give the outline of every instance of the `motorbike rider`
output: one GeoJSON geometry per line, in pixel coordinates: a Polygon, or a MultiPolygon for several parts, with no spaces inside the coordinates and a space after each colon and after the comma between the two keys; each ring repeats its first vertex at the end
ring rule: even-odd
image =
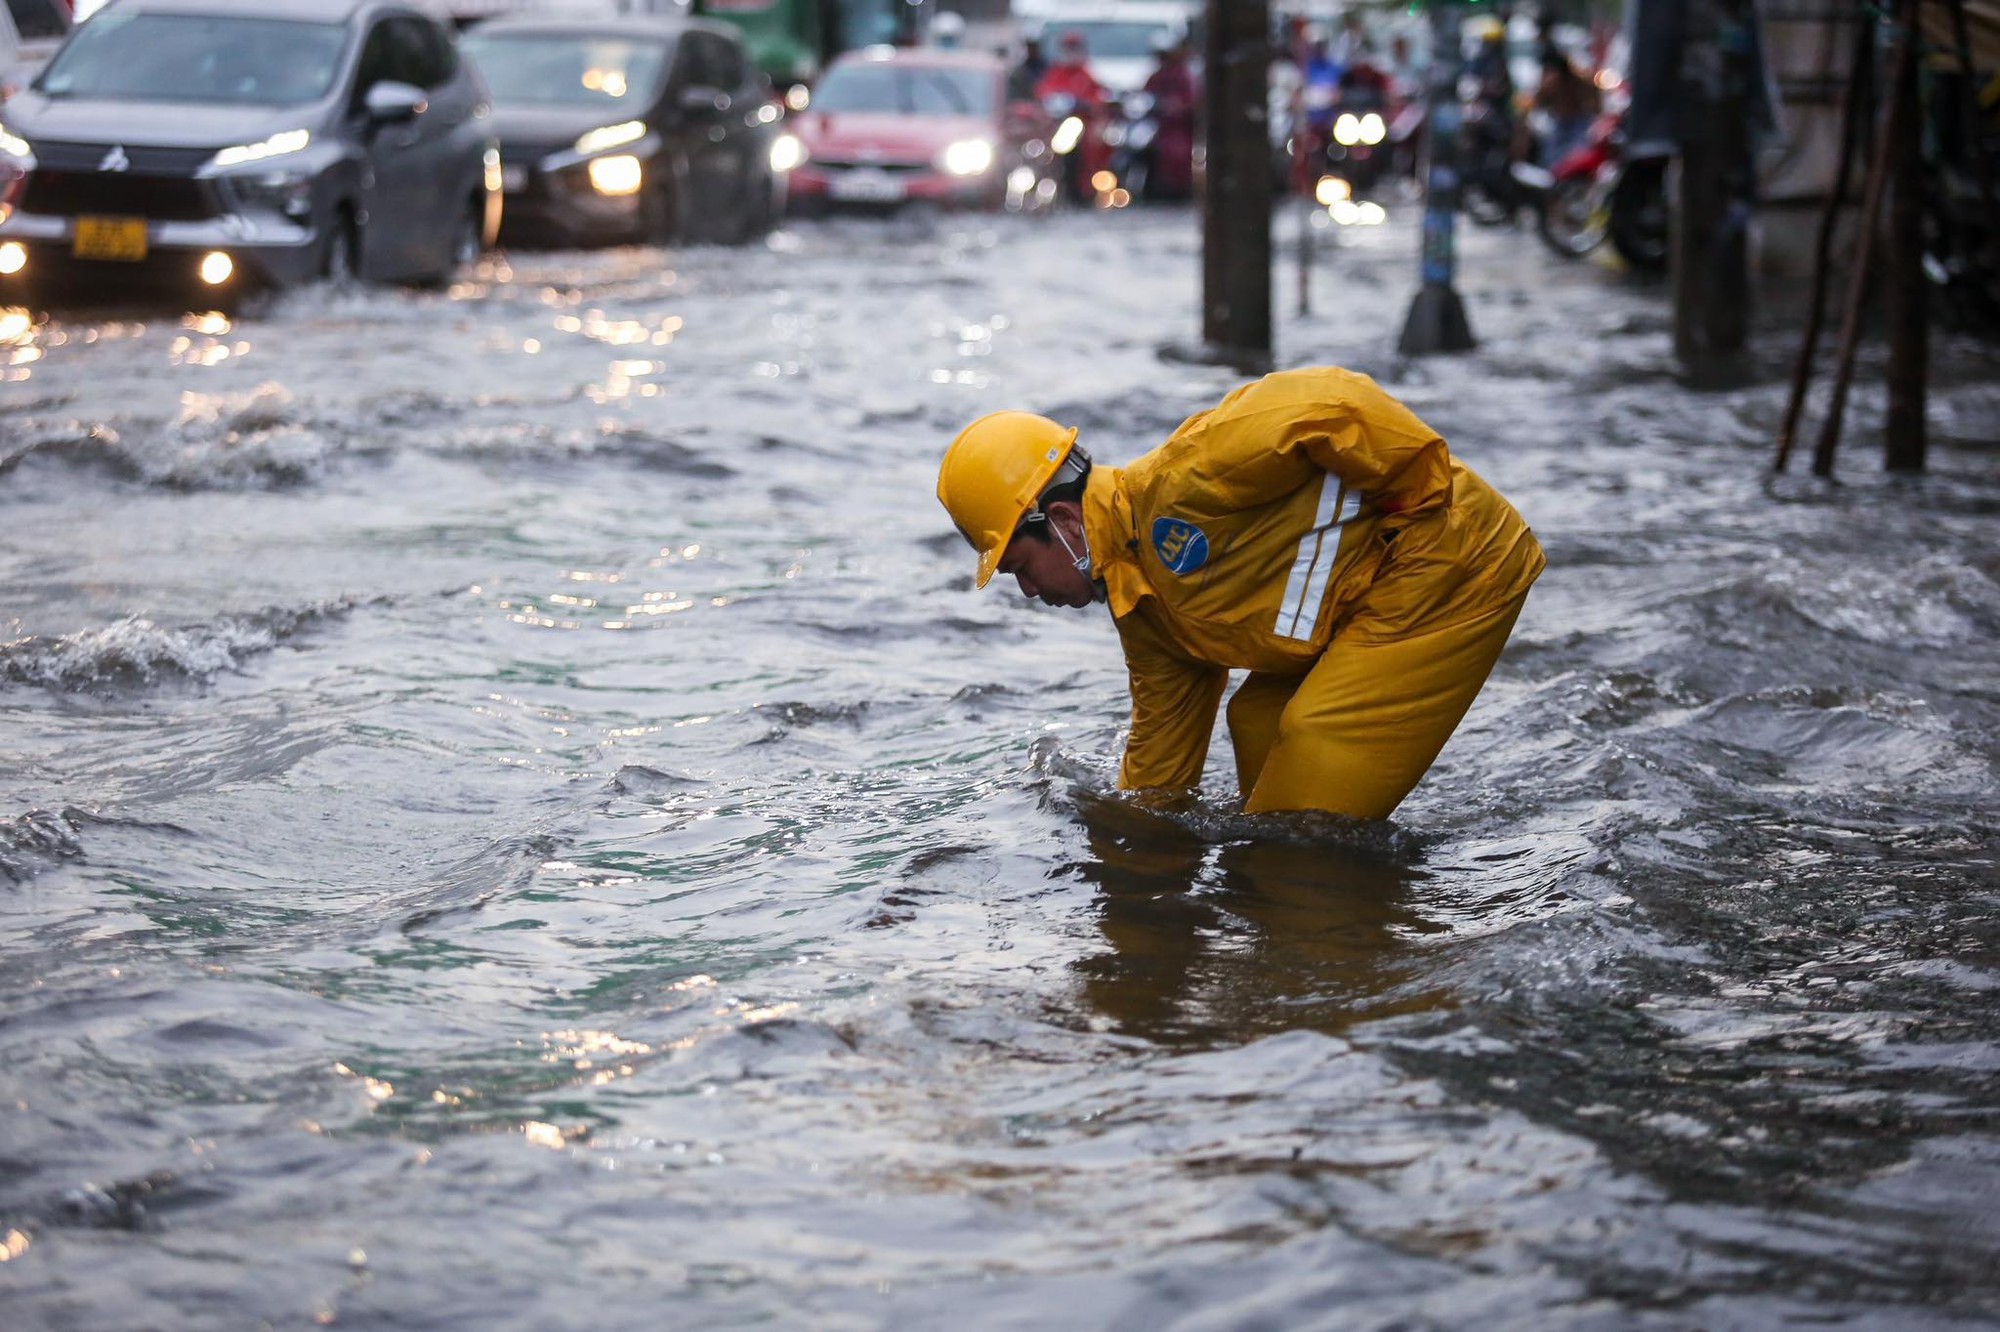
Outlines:
{"type": "Polygon", "coordinates": [[[1107,99],[1103,88],[1089,71],[1087,43],[1082,32],[1071,30],[1063,33],[1060,39],[1058,56],[1038,81],[1035,90],[1038,97],[1045,99],[1061,96],[1069,97],[1079,107],[1101,108],[1107,99]]]}
{"type": "Polygon", "coordinates": [[[1466,65],[1477,86],[1477,97],[1491,103],[1500,115],[1511,117],[1515,88],[1505,48],[1505,27],[1497,18],[1486,17],[1478,25],[1479,47],[1466,65]]]}
{"type": "Polygon", "coordinates": [[[1157,53],[1158,64],[1145,82],[1144,91],[1152,97],[1152,113],[1157,123],[1152,169],[1147,177],[1147,196],[1159,200],[1185,200],[1193,193],[1193,158],[1199,90],[1190,65],[1185,40],[1174,39],[1157,53]]]}
{"type": "Polygon", "coordinates": [[[1059,40],[1058,57],[1036,84],[1035,97],[1046,106],[1068,102],[1069,112],[1081,118],[1084,132],[1074,153],[1070,182],[1072,198],[1090,198],[1095,191],[1088,183],[1109,166],[1111,150],[1104,137],[1109,98],[1089,69],[1087,43],[1083,33],[1068,29],[1059,40]]]}
{"type": "Polygon", "coordinates": [[[1037,87],[1050,66],[1039,37],[1031,35],[1024,39],[1022,56],[1009,72],[1007,87],[1007,97],[1010,102],[1037,100],[1037,87]]]}
{"type": "Polygon", "coordinates": [[[1442,438],[1366,376],[1331,366],[1272,373],[1186,420],[1164,444],[1124,468],[1093,467],[1073,428],[1025,411],[995,412],[968,425],[949,446],[939,470],[938,497],[977,555],[976,587],[1005,572],[1046,605],[1109,605],[1126,657],[1133,710],[1119,783],[1125,789],[1185,789],[1198,784],[1231,669],[1250,672],[1225,710],[1247,812],[1316,809],[1359,818],[1386,818],[1421,778],[1484,684],[1545,561],[1535,537],[1508,501],[1452,456],[1442,438]]]}
{"type": "Polygon", "coordinates": [[[1325,167],[1340,94],[1341,65],[1332,56],[1326,36],[1315,31],[1309,34],[1304,54],[1298,95],[1299,103],[1294,116],[1296,137],[1293,167],[1295,192],[1308,196],[1312,194],[1325,167]]]}
{"type": "Polygon", "coordinates": [[[1532,102],[1533,108],[1546,113],[1549,121],[1548,135],[1542,146],[1542,165],[1552,168],[1572,151],[1587,142],[1592,125],[1602,109],[1602,98],[1594,81],[1582,74],[1567,55],[1557,49],[1547,49],[1541,57],[1541,77],[1532,102]]]}
{"type": "Polygon", "coordinates": [[[1421,129],[1427,117],[1428,101],[1424,75],[1415,62],[1408,37],[1399,33],[1392,37],[1385,72],[1388,79],[1391,109],[1390,135],[1392,170],[1399,176],[1414,178],[1418,170],[1421,129]]]}

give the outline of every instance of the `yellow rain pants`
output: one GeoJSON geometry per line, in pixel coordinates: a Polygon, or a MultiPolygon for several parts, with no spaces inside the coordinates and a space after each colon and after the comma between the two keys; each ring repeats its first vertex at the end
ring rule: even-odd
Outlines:
{"type": "Polygon", "coordinates": [[[1483,617],[1415,637],[1381,643],[1336,639],[1303,677],[1251,673],[1230,700],[1226,714],[1248,812],[1315,809],[1368,819],[1387,818],[1424,775],[1477,695],[1505,645],[1526,594],[1511,605],[1483,617]]]}

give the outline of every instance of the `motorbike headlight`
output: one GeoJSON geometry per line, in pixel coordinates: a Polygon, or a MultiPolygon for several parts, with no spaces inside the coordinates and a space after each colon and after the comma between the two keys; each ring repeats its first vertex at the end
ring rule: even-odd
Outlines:
{"type": "Polygon", "coordinates": [[[1067,154],[1076,148],[1082,137],[1084,127],[1082,119],[1073,115],[1063,120],[1051,137],[1050,145],[1057,154],[1067,154]]]}
{"type": "Polygon", "coordinates": [[[580,136],[574,144],[574,152],[581,156],[588,156],[634,142],[643,137],[647,131],[645,123],[635,120],[593,129],[580,136]]]}
{"type": "Polygon", "coordinates": [[[1351,113],[1342,113],[1336,120],[1333,130],[1334,140],[1343,146],[1351,146],[1360,141],[1360,119],[1351,113]]]}
{"type": "Polygon", "coordinates": [[[217,152],[207,165],[211,169],[229,168],[302,151],[310,144],[311,136],[307,130],[299,129],[275,134],[264,140],[253,143],[223,148],[217,152]]]}
{"type": "Polygon", "coordinates": [[[641,187],[643,176],[642,166],[638,158],[630,155],[617,155],[592,159],[588,165],[588,174],[591,185],[599,194],[610,196],[629,196],[637,193],[641,187]]]}
{"type": "Polygon", "coordinates": [[[1369,112],[1361,117],[1357,128],[1358,142],[1367,145],[1376,145],[1381,143],[1386,136],[1386,126],[1382,116],[1374,112],[1369,112]]]}
{"type": "Polygon", "coordinates": [[[796,135],[785,133],[775,137],[769,153],[771,170],[778,173],[788,172],[805,163],[809,155],[802,142],[796,135]]]}
{"type": "Polygon", "coordinates": [[[957,176],[975,176],[990,170],[994,161],[994,147],[988,140],[972,139],[951,143],[939,156],[939,164],[946,173],[957,176]]]}

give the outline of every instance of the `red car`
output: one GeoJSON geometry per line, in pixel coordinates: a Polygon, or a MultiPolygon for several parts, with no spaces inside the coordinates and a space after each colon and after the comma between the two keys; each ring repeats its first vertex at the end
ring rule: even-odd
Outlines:
{"type": "Polygon", "coordinates": [[[807,216],[841,206],[884,208],[917,201],[951,207],[1026,210],[1047,206],[1055,196],[1051,122],[1038,106],[1006,99],[1007,68],[994,56],[964,51],[877,47],[850,53],[831,63],[813,92],[810,107],[788,120],[788,135],[773,148],[773,165],[789,172],[789,210],[807,216]]]}

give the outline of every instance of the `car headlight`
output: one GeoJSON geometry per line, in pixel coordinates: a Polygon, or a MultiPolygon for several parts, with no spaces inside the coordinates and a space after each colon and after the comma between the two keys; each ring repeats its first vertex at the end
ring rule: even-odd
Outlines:
{"type": "Polygon", "coordinates": [[[647,128],[643,121],[632,120],[591,130],[580,136],[574,144],[574,152],[581,156],[589,156],[634,142],[646,135],[647,128]]]}
{"type": "Polygon", "coordinates": [[[599,194],[610,196],[629,196],[637,193],[641,187],[643,177],[642,164],[638,158],[630,155],[616,155],[592,159],[588,164],[588,174],[591,185],[599,194]]]}
{"type": "Polygon", "coordinates": [[[15,166],[26,168],[34,165],[33,153],[29,143],[8,131],[4,124],[0,124],[0,161],[15,166]]]}
{"type": "Polygon", "coordinates": [[[296,220],[302,220],[310,214],[314,176],[309,173],[285,171],[235,173],[225,178],[229,190],[242,205],[267,208],[283,213],[296,220]]]}
{"type": "Polygon", "coordinates": [[[946,173],[958,176],[973,176],[981,174],[990,169],[994,160],[993,144],[980,138],[955,142],[947,146],[938,158],[939,164],[946,173]]]}
{"type": "Polygon", "coordinates": [[[211,169],[227,168],[298,152],[306,148],[310,142],[311,136],[307,130],[299,129],[275,134],[264,140],[253,143],[223,148],[217,152],[207,165],[211,169]]]}
{"type": "Polygon", "coordinates": [[[769,155],[771,168],[774,172],[783,173],[795,169],[807,160],[808,154],[801,140],[793,134],[785,133],[777,136],[772,144],[769,155]]]}

